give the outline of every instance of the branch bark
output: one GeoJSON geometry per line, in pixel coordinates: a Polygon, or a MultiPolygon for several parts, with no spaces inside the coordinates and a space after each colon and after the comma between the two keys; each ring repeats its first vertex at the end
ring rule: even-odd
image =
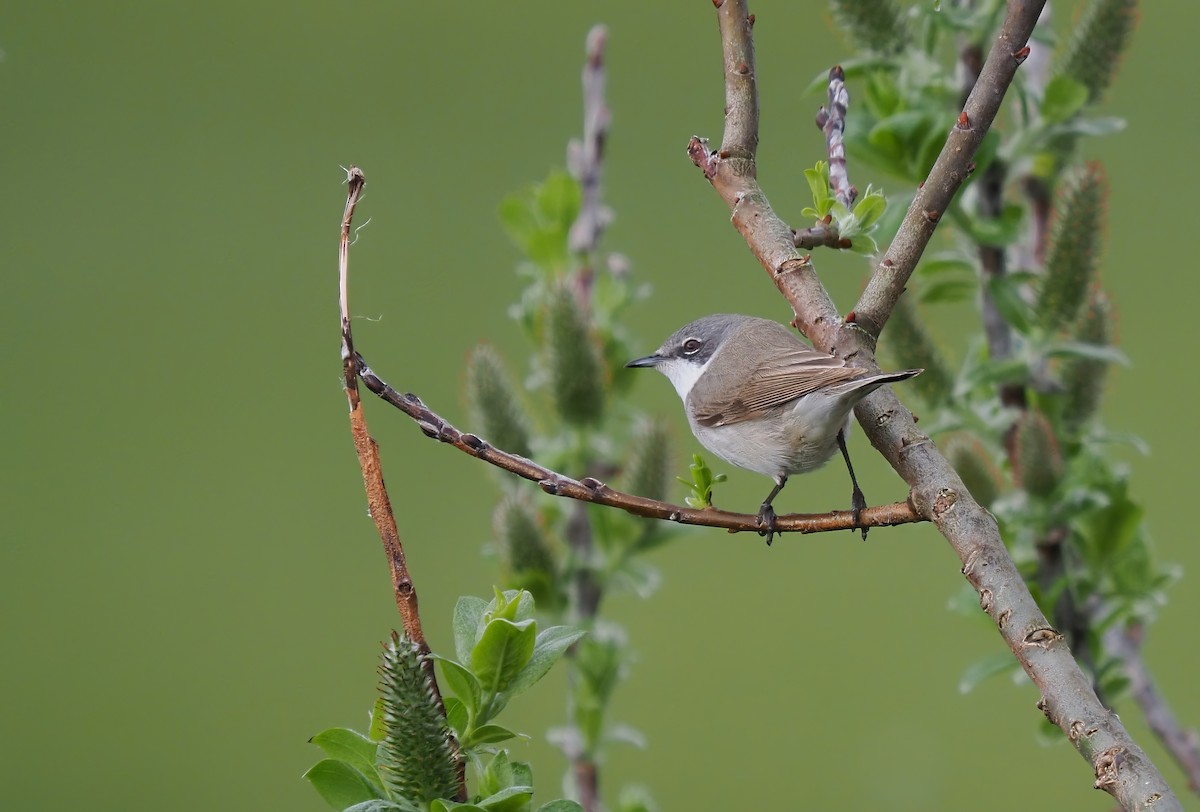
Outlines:
{"type": "MultiPolygon", "coordinates": [[[[378,446],[369,433],[358,388],[359,358],[354,348],[348,302],[348,261],[350,230],[354,212],[365,185],[365,178],[359,167],[351,166],[347,171],[348,190],[339,243],[339,299],[341,318],[343,385],[348,401],[352,437],[363,478],[369,513],[375,524],[388,559],[395,599],[406,635],[420,650],[422,666],[436,701],[444,717],[445,707],[437,681],[430,649],[423,633],[419,617],[417,593],[407,566],[403,546],[383,478],[378,446]]],[[[466,765],[453,732],[446,731],[455,758],[458,786],[457,801],[467,801],[466,765]]]]}
{"type": "MultiPolygon", "coordinates": [[[[726,127],[721,149],[709,153],[704,141],[693,137],[687,150],[731,209],[733,224],[796,313],[795,325],[819,348],[874,371],[873,347],[940,219],[973,167],[972,159],[1022,61],[1029,55],[1028,40],[1045,0],[1010,0],[1004,22],[977,81],[928,178],[918,191],[898,233],[876,267],[849,320],[840,319],[809,258],[796,252],[788,226],[774,213],[756,179],[754,152],[758,139],[757,97],[750,24],[745,0],[723,0],[717,10],[725,63],[726,127]]],[[[963,563],[962,570],[1009,648],[1042,694],[1038,706],[1094,768],[1096,788],[1109,792],[1125,809],[1181,810],[1181,805],[1159,772],[1114,714],[1100,703],[1058,632],[1044,618],[1002,543],[994,518],[974,501],[955,472],[887,386],[860,402],[855,413],[869,439],[912,488],[910,500],[943,534],[963,563]]]]}

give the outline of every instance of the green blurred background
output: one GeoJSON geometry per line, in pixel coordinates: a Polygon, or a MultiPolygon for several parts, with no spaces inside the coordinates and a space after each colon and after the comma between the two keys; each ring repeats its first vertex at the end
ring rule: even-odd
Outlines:
{"type": "MultiPolygon", "coordinates": [[[[398,623],[381,548],[366,515],[339,382],[335,252],[345,163],[364,167],[369,189],[357,222],[372,218],[351,254],[356,340],[381,374],[465,426],[461,366],[471,346],[487,339],[519,366],[524,349],[505,309],[519,291],[511,249],[493,214],[501,196],[563,164],[565,142],[581,130],[578,79],[584,33],[597,20],[610,25],[610,100],[614,115],[605,189],[618,217],[605,246],[626,253],[656,294],[631,316],[647,350],[689,318],[726,309],[785,319],[788,311],[683,150],[693,132],[719,139],[722,117],[720,50],[710,3],[541,3],[13,3],[0,14],[0,83],[6,108],[3,155],[4,503],[3,515],[4,743],[0,806],[10,809],[324,809],[300,775],[319,755],[305,739],[329,725],[365,726],[379,644],[398,623]]],[[[664,584],[648,603],[624,596],[607,605],[640,655],[613,713],[646,733],[648,752],[616,748],[603,771],[605,792],[644,782],[665,808],[1109,809],[1086,764],[1068,747],[1037,745],[1036,691],[998,679],[963,697],[955,688],[965,666],[1002,646],[994,630],[945,610],[961,582],[958,560],[930,527],[877,530],[866,545],[847,534],[784,538],[769,550],[756,538],[698,529],[653,555],[664,584]]],[[[1187,352],[1196,334],[1189,307],[1200,287],[1181,240],[1194,216],[1180,196],[1197,187],[1194,33],[1200,25],[1198,4],[1148,5],[1105,110],[1130,120],[1125,133],[1086,145],[1107,167],[1112,188],[1104,277],[1120,310],[1121,344],[1135,364],[1114,374],[1105,417],[1114,429],[1140,433],[1154,450],[1148,458],[1127,454],[1162,557],[1190,570],[1152,630],[1145,655],[1181,718],[1200,722],[1195,619],[1200,616],[1199,555],[1186,515],[1198,441],[1189,404],[1199,394],[1187,352]]],[[[498,570],[482,553],[495,489],[479,463],[425,439],[411,422],[372,399],[367,403],[434,648],[448,648],[450,611],[459,593],[488,594],[498,570]]],[[[823,2],[754,3],[763,113],[762,180],[785,219],[796,221],[807,194],[800,173],[823,153],[807,82],[849,51],[830,29],[823,2]]],[[[511,708],[508,724],[534,735],[517,753],[535,761],[543,801],[554,795],[563,763],[543,732],[562,718],[561,672],[511,708]]],[[[844,504],[846,479],[834,465],[784,492],[783,509],[821,510],[844,504]]],[[[647,408],[675,420],[680,471],[694,445],[667,383],[647,374],[636,392],[647,408]]],[[[852,441],[871,501],[902,499],[904,488],[857,434],[852,441]]],[[[820,269],[843,310],[862,286],[864,265],[820,256],[820,269]]],[[[1128,702],[1119,710],[1180,794],[1187,786],[1128,702]]],[[[734,471],[722,501],[753,508],[766,481],[734,471]]],[[[971,323],[951,318],[936,329],[953,346],[971,323]]],[[[1055,4],[1060,29],[1071,10],[1055,4]]]]}

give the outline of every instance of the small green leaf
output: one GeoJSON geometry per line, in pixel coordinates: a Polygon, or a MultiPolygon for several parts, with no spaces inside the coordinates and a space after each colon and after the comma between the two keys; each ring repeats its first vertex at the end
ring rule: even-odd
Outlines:
{"type": "Polygon", "coordinates": [[[520,622],[533,619],[535,615],[535,600],[530,592],[523,590],[505,590],[503,594],[508,602],[508,608],[503,617],[514,622],[520,622]]]}
{"type": "Polygon", "coordinates": [[[519,734],[498,724],[485,724],[472,731],[469,742],[463,742],[464,746],[472,746],[495,743],[517,737],[519,734]]]}
{"type": "Polygon", "coordinates": [[[928,304],[957,302],[965,300],[974,296],[978,288],[977,279],[969,277],[957,277],[946,276],[921,285],[917,293],[918,301],[928,304]]]}
{"type": "Polygon", "coordinates": [[[435,799],[430,802],[430,812],[486,812],[483,808],[477,805],[468,803],[459,803],[444,799],[435,799]]]}
{"type": "Polygon", "coordinates": [[[472,661],[474,672],[487,695],[495,695],[507,690],[514,677],[526,666],[533,654],[537,634],[536,621],[531,619],[516,623],[500,618],[495,618],[485,626],[484,632],[472,653],[472,661]]]}
{"type": "Polygon", "coordinates": [[[980,684],[992,676],[1007,673],[1019,667],[1011,653],[1007,652],[1000,652],[982,658],[969,665],[960,679],[958,689],[961,694],[966,694],[972,691],[980,684]]]}
{"type": "Polygon", "coordinates": [[[345,762],[333,759],[323,759],[304,773],[303,777],[307,779],[330,806],[337,810],[342,810],[350,806],[369,800],[382,798],[380,791],[361,773],[345,762]]]}
{"type": "Polygon", "coordinates": [[[513,774],[506,749],[500,749],[493,757],[480,777],[480,792],[489,796],[513,785],[513,774]]]}
{"type": "Polygon", "coordinates": [[[520,812],[528,808],[529,803],[533,795],[533,788],[529,786],[510,786],[478,802],[478,806],[491,812],[520,812]]]}
{"type": "Polygon", "coordinates": [[[1048,137],[1074,136],[1101,137],[1124,131],[1128,123],[1123,119],[1118,117],[1078,117],[1066,122],[1046,128],[1048,137]]]}
{"type": "Polygon", "coordinates": [[[1011,275],[992,276],[988,281],[988,288],[994,304],[1001,315],[1012,328],[1022,335],[1029,335],[1033,324],[1033,312],[1031,307],[1022,295],[1020,282],[1011,275]]]}
{"type": "Polygon", "coordinates": [[[450,696],[443,696],[443,703],[446,710],[447,721],[450,726],[455,732],[456,736],[461,736],[466,729],[469,722],[468,713],[465,703],[456,697],[450,696]]]}
{"type": "Polygon", "coordinates": [[[887,206],[886,198],[882,193],[868,186],[867,193],[854,205],[854,215],[859,219],[859,228],[866,233],[883,215],[887,206]]]}
{"type": "Polygon", "coordinates": [[[464,705],[470,718],[474,718],[479,711],[482,694],[482,689],[478,678],[473,673],[457,662],[433,655],[440,665],[445,683],[464,705]]]}
{"type": "Polygon", "coordinates": [[[570,646],[586,634],[585,630],[564,626],[555,626],[544,629],[537,635],[532,654],[527,663],[516,676],[508,688],[509,693],[516,695],[526,690],[544,676],[570,646]]]}
{"type": "Polygon", "coordinates": [[[377,743],[383,741],[386,736],[387,730],[385,716],[386,705],[383,697],[378,697],[374,702],[370,716],[370,723],[368,736],[371,741],[377,743]]]}
{"type": "Polygon", "coordinates": [[[1047,83],[1041,106],[1041,116],[1047,123],[1060,123],[1068,120],[1082,109],[1088,102],[1089,92],[1087,87],[1069,76],[1058,75],[1047,83]]]}
{"type": "Polygon", "coordinates": [[[936,256],[929,259],[922,259],[915,272],[920,276],[930,276],[944,274],[960,274],[974,275],[975,267],[972,263],[960,257],[954,256],[936,256]]]}
{"type": "Polygon", "coordinates": [[[1099,345],[1073,341],[1055,341],[1047,344],[1043,350],[1043,354],[1048,357],[1081,358],[1126,366],[1130,365],[1128,357],[1116,347],[1099,345]]]}
{"type": "Polygon", "coordinates": [[[322,732],[308,740],[319,747],[331,758],[347,763],[374,783],[382,787],[382,782],[378,781],[376,767],[378,744],[372,741],[355,731],[342,728],[333,728],[322,732]]]}
{"type": "Polygon", "coordinates": [[[533,786],[533,779],[532,768],[529,762],[520,761],[510,762],[513,778],[513,786],[533,786]]]}
{"type": "Polygon", "coordinates": [[[828,163],[819,160],[815,167],[803,170],[811,192],[815,211],[815,219],[821,219],[830,213],[834,200],[829,187],[828,163]]]}
{"type": "Polygon", "coordinates": [[[419,807],[405,801],[397,801],[378,799],[371,799],[346,808],[343,812],[421,812],[419,807]]]}
{"type": "Polygon", "coordinates": [[[1019,204],[1007,204],[998,218],[984,218],[967,215],[961,222],[973,241],[983,245],[998,247],[1003,247],[1015,243],[1020,236],[1024,210],[1019,204]]]}
{"type": "Polygon", "coordinates": [[[583,807],[575,801],[564,799],[558,799],[549,802],[538,808],[537,812],[583,812],[583,807]]]}
{"type": "Polygon", "coordinates": [[[471,662],[470,658],[472,650],[477,642],[477,636],[481,627],[481,619],[488,606],[487,602],[481,598],[473,596],[461,596],[455,606],[453,618],[453,628],[456,656],[460,662],[469,666],[471,662]]]}

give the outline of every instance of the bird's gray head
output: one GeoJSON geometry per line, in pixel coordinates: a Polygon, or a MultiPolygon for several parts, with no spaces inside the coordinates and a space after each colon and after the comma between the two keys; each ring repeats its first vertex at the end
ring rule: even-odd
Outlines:
{"type": "Polygon", "coordinates": [[[692,387],[706,369],[714,354],[729,335],[753,318],[735,314],[716,314],[701,318],[684,326],[671,335],[653,354],[627,362],[626,367],[649,367],[657,369],[671,381],[681,398],[685,400],[692,387]]]}

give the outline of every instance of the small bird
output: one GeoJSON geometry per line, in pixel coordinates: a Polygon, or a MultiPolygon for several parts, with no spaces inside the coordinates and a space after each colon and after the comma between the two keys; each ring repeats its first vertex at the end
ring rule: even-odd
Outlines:
{"type": "Polygon", "coordinates": [[[866,503],[851,466],[844,440],[853,406],[880,386],[917,376],[923,369],[872,374],[812,348],[782,324],[761,318],[732,314],[715,314],[698,319],[673,333],[653,354],[627,362],[626,367],[654,367],[671,381],[683,402],[691,430],[703,446],[731,464],[774,478],[775,485],[757,513],[757,523],[769,546],[776,531],[776,516],[771,504],[792,474],[805,473],[822,466],[840,447],[853,483],[852,503],[855,526],[866,503]]]}

